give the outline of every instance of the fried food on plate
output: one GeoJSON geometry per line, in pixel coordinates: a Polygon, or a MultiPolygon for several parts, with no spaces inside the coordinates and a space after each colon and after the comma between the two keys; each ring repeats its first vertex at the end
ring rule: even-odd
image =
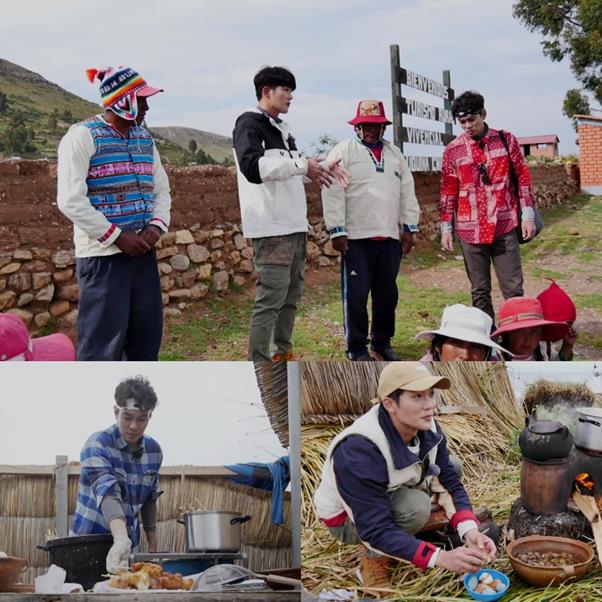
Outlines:
{"type": "Polygon", "coordinates": [[[185,578],[179,573],[174,574],[163,570],[159,564],[140,562],[132,565],[133,572],[120,571],[119,574],[110,577],[108,584],[111,587],[118,589],[135,589],[141,591],[152,589],[183,590],[190,590],[192,586],[193,580],[189,578],[185,578]]]}

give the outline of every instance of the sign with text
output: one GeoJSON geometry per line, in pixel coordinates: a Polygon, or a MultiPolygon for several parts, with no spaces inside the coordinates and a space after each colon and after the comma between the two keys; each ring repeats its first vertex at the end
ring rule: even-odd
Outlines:
{"type": "Polygon", "coordinates": [[[454,91],[442,83],[437,82],[429,78],[413,72],[404,68],[400,68],[400,83],[427,93],[449,100],[453,100],[454,96],[454,91]]]}
{"type": "MultiPolygon", "coordinates": [[[[444,147],[456,138],[453,132],[453,118],[451,112],[451,104],[454,98],[454,91],[451,87],[451,77],[449,71],[443,71],[443,81],[440,82],[400,66],[399,45],[390,45],[391,61],[391,76],[393,100],[393,114],[394,142],[403,152],[405,143],[434,147],[444,147]],[[406,86],[427,94],[443,99],[443,107],[418,100],[401,96],[402,86],[406,86]],[[425,128],[404,126],[403,119],[404,115],[437,122],[444,124],[444,131],[433,130],[425,128]]],[[[441,157],[425,156],[405,156],[411,171],[441,171],[441,157]]]]}

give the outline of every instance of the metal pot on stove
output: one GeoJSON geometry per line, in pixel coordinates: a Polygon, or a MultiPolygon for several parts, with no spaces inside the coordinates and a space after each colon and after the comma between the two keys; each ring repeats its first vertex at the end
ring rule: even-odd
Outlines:
{"type": "Polygon", "coordinates": [[[602,452],[602,408],[586,407],[581,407],[576,409],[577,415],[577,424],[575,436],[575,444],[579,447],[598,452],[602,452]]]}
{"type": "Polygon", "coordinates": [[[567,427],[556,421],[543,420],[539,420],[529,414],[526,418],[526,427],[522,432],[519,438],[519,446],[524,457],[537,462],[544,462],[550,460],[568,457],[573,445],[573,439],[567,427]]]}
{"type": "Polygon", "coordinates": [[[237,512],[225,511],[199,511],[186,513],[182,519],[178,519],[179,524],[185,524],[185,532],[186,548],[188,552],[238,552],[241,547],[241,525],[251,519],[251,515],[243,515],[237,512]]]}

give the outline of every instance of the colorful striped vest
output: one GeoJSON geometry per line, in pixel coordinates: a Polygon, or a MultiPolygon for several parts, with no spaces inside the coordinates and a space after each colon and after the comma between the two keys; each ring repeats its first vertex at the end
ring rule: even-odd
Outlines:
{"type": "Polygon", "coordinates": [[[104,215],[108,221],[125,231],[140,230],[151,220],[153,215],[153,140],[149,131],[140,126],[135,126],[130,129],[128,138],[122,138],[110,125],[96,117],[81,123],[89,129],[97,149],[91,160],[86,182],[88,187],[88,197],[93,207],[104,215]]]}

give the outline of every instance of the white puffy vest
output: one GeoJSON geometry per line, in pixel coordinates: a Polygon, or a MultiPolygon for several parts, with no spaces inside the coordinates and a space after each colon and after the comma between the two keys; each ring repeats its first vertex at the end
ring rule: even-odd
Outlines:
{"type": "MultiPolygon", "coordinates": [[[[361,435],[375,443],[386,461],[389,481],[387,489],[391,491],[403,485],[416,486],[420,479],[422,472],[421,462],[417,462],[402,469],[395,468],[392,456],[387,438],[378,421],[379,403],[375,406],[336,436],[330,445],[328,449],[320,483],[314,495],[314,503],[318,517],[328,519],[337,516],[345,510],[353,522],[353,515],[351,510],[342,499],[337,488],[332,459],[332,453],[337,445],[343,440],[351,435],[361,435]]],[[[428,492],[432,477],[426,477],[418,487],[428,492]]],[[[437,445],[428,454],[431,465],[435,463],[437,451],[437,445]]],[[[436,426],[433,419],[431,426],[431,431],[436,432],[436,426]]]]}

